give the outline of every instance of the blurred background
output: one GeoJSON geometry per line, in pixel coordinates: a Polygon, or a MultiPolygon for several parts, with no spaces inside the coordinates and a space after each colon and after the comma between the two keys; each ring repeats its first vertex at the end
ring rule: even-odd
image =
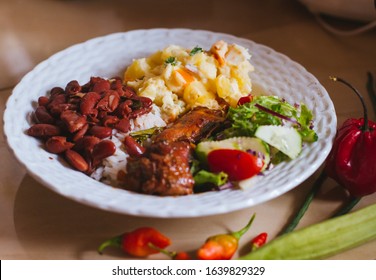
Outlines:
{"type": "MultiPolygon", "coordinates": [[[[94,37],[116,32],[121,32],[134,29],[153,28],[158,27],[204,29],[246,37],[259,43],[267,45],[289,56],[314,72],[317,66],[327,65],[330,73],[333,60],[340,61],[338,57],[343,56],[341,49],[333,50],[324,45],[329,41],[338,41],[343,45],[357,49],[364,43],[370,47],[364,50],[375,56],[375,45],[371,46],[362,36],[354,38],[352,36],[340,37],[325,31],[314,14],[323,13],[326,21],[340,30],[349,30],[356,29],[376,20],[376,13],[373,0],[268,0],[261,1],[249,0],[192,0],[188,1],[178,0],[139,0],[135,1],[119,0],[0,0],[0,8],[0,88],[10,87],[16,84],[22,76],[40,62],[56,52],[74,44],[79,43],[94,37]],[[321,34],[320,39],[312,34],[321,34]]],[[[371,35],[375,36],[375,30],[370,30],[371,35]]],[[[355,58],[354,67],[358,64],[355,58]]]]}

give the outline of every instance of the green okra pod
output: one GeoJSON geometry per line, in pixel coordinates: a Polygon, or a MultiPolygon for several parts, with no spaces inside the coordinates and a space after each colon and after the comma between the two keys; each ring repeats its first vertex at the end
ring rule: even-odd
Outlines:
{"type": "Polygon", "coordinates": [[[324,259],[360,245],[372,240],[376,239],[376,204],[372,205],[351,213],[324,221],[320,223],[312,225],[278,237],[255,251],[241,257],[242,260],[283,260],[324,259]]]}

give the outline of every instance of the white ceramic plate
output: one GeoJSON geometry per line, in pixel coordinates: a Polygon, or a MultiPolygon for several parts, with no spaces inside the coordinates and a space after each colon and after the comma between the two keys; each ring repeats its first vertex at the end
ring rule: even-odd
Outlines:
{"type": "Polygon", "coordinates": [[[96,38],[68,48],[52,56],[38,65],[21,80],[14,90],[7,103],[4,115],[4,131],[9,145],[15,156],[35,179],[57,193],[81,203],[109,211],[133,215],[155,217],[195,217],[225,213],[253,206],[279,196],[297,186],[314,173],[323,162],[331,149],[336,130],[336,116],[334,107],[328,94],[315,77],[298,64],[287,57],[267,47],[248,40],[225,34],[199,30],[179,29],[151,29],[149,30],[138,30],[96,38]],[[197,45],[207,50],[217,39],[241,45],[249,49],[252,55],[251,62],[256,67],[251,76],[256,90],[261,89],[267,93],[284,97],[289,102],[305,102],[315,115],[315,128],[319,137],[318,142],[305,146],[301,155],[293,161],[279,165],[264,176],[256,177],[257,184],[252,184],[244,190],[229,190],[178,197],[161,197],[139,194],[113,188],[96,181],[79,172],[73,170],[57,157],[45,151],[38,140],[26,135],[25,132],[31,125],[30,115],[39,96],[46,94],[48,90],[55,86],[64,86],[71,80],[77,80],[81,83],[87,82],[91,76],[111,77],[122,74],[127,65],[135,58],[144,57],[170,44],[175,44],[191,48],[197,45]]]}

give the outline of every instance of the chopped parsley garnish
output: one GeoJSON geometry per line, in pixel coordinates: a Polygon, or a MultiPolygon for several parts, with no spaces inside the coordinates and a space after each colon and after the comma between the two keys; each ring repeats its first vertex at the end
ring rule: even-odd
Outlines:
{"type": "Polygon", "coordinates": [[[203,52],[203,49],[200,47],[197,46],[195,47],[191,50],[189,55],[192,56],[200,52],[203,52]]]}
{"type": "Polygon", "coordinates": [[[177,65],[177,61],[176,57],[171,56],[169,57],[165,60],[165,64],[168,65],[166,64],[170,64],[174,66],[177,65]]]}

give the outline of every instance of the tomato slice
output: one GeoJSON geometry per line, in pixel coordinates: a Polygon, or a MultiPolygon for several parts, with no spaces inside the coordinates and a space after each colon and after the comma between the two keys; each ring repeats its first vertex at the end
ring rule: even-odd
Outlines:
{"type": "Polygon", "coordinates": [[[215,173],[220,172],[224,172],[228,174],[229,180],[236,181],[243,180],[251,177],[258,174],[261,170],[264,164],[263,160],[255,155],[248,153],[244,151],[232,149],[218,149],[210,152],[207,157],[209,167],[210,171],[215,173]]]}

